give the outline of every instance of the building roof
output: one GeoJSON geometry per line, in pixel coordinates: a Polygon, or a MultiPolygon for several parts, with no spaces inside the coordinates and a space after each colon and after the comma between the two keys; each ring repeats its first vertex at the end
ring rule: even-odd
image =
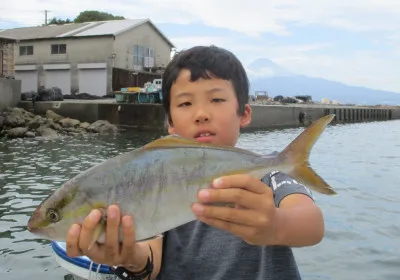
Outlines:
{"type": "Polygon", "coordinates": [[[0,38],[5,37],[14,38],[18,40],[33,40],[40,39],[63,38],[79,37],[102,36],[116,36],[126,31],[130,30],[143,24],[148,23],[166,40],[171,47],[175,47],[172,43],[156,26],[150,19],[129,19],[127,20],[119,20],[101,21],[81,23],[73,23],[61,25],[53,25],[32,27],[14,28],[15,29],[0,30],[0,38]]]}
{"type": "MultiPolygon", "coordinates": [[[[7,42],[14,42],[17,40],[14,38],[4,36],[0,36],[0,41],[7,42]]],[[[1,29],[0,31],[1,33],[1,29]]]]}

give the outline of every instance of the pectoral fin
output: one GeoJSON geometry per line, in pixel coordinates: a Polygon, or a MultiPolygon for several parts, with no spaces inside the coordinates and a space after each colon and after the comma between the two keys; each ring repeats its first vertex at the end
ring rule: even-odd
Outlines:
{"type": "Polygon", "coordinates": [[[93,231],[93,232],[90,244],[89,245],[88,249],[89,251],[92,247],[103,233],[105,233],[106,229],[106,221],[102,219],[95,227],[93,231]]]}

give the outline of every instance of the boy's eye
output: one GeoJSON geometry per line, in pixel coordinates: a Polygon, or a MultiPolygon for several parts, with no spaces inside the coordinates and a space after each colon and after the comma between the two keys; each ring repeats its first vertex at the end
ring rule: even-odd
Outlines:
{"type": "Polygon", "coordinates": [[[180,107],[190,106],[192,104],[189,102],[183,102],[185,103],[181,103],[177,106],[180,107]]]}
{"type": "Polygon", "coordinates": [[[214,98],[213,97],[212,102],[222,102],[226,100],[219,98],[218,98],[214,98]]]}

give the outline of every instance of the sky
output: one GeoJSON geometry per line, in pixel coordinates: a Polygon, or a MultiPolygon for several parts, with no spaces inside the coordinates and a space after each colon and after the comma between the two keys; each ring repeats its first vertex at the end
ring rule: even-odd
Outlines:
{"type": "Polygon", "coordinates": [[[150,18],[175,45],[178,50],[188,48],[195,45],[215,45],[226,48],[235,53],[245,66],[258,59],[266,58],[294,73],[315,77],[319,77],[352,85],[392,91],[400,93],[400,0],[354,0],[348,1],[326,0],[207,0],[198,1],[180,0],[87,0],[83,1],[71,0],[67,2],[60,0],[14,0],[1,7],[0,20],[0,29],[28,26],[43,24],[45,19],[45,10],[49,10],[48,17],[67,18],[73,19],[83,10],[97,10],[133,19],[138,18],[150,18]]]}

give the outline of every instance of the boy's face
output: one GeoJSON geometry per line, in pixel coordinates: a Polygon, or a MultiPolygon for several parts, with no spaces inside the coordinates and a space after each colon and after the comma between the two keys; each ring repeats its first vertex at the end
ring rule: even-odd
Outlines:
{"type": "Polygon", "coordinates": [[[237,112],[238,108],[238,103],[234,89],[231,83],[225,80],[215,78],[209,79],[199,79],[194,82],[190,82],[190,70],[183,69],[180,73],[175,83],[172,85],[170,93],[170,113],[173,125],[169,124],[168,131],[171,134],[178,134],[185,138],[194,139],[200,142],[204,142],[222,145],[234,146],[239,136],[240,128],[249,124],[251,120],[251,108],[247,103],[243,116],[238,116],[237,112]]]}

